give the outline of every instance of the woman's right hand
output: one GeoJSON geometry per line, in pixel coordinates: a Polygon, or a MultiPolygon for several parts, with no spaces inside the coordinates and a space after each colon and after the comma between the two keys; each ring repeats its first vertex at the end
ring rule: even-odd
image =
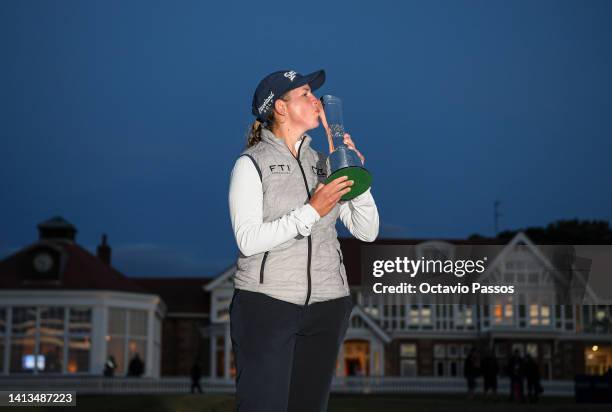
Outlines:
{"type": "Polygon", "coordinates": [[[348,180],[348,176],[342,176],[337,178],[326,184],[319,183],[309,203],[316,211],[322,217],[329,213],[334,207],[343,195],[349,192],[354,182],[352,180],[348,180]]]}

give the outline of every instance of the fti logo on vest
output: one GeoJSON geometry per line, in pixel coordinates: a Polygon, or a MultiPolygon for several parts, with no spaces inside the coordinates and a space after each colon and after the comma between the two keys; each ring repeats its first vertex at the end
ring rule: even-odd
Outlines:
{"type": "Polygon", "coordinates": [[[312,171],[312,172],[318,176],[322,176],[327,177],[327,173],[326,173],[325,169],[317,167],[313,165],[312,167],[311,165],[312,171]]]}
{"type": "Polygon", "coordinates": [[[290,174],[291,172],[290,165],[286,164],[278,164],[274,165],[269,165],[269,168],[272,174],[290,174]]]}

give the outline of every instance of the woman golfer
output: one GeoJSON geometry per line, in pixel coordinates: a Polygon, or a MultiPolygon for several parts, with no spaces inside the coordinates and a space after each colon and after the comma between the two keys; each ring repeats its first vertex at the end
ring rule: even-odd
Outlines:
{"type": "MultiPolygon", "coordinates": [[[[378,234],[379,222],[377,207],[369,190],[350,201],[339,203],[340,197],[349,191],[353,182],[342,176],[326,185],[322,183],[326,178],[326,155],[310,148],[311,138],[305,132],[318,127],[321,105],[312,92],[324,84],[325,74],[323,70],[303,76],[291,70],[273,72],[261,80],[253,96],[252,111],[256,117],[248,138],[247,148],[237,160],[232,172],[229,194],[229,202],[232,225],[240,252],[234,282],[235,290],[230,307],[231,336],[237,370],[236,381],[237,409],[242,412],[325,411],[338,351],[344,337],[353,305],[335,225],[338,217],[354,236],[364,241],[373,242],[378,234]]],[[[344,143],[356,150],[348,133],[344,143]]]]}

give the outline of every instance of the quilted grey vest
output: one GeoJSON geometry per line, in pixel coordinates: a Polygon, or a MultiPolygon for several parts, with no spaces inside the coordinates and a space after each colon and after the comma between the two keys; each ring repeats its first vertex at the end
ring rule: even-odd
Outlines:
{"type": "MultiPolygon", "coordinates": [[[[237,263],[237,271],[234,278],[234,288],[264,293],[274,298],[296,304],[303,305],[324,301],[349,295],[349,289],[341,251],[335,227],[341,205],[337,204],[333,210],[313,225],[310,236],[304,237],[300,235],[268,251],[247,257],[240,253],[237,263]]],[[[261,178],[263,193],[263,221],[268,222],[277,219],[307,203],[319,182],[324,182],[328,172],[325,154],[316,151],[310,147],[311,137],[305,134],[295,158],[282,139],[277,138],[270,130],[263,128],[261,142],[245,150],[241,156],[249,156],[257,168],[261,178]]]]}

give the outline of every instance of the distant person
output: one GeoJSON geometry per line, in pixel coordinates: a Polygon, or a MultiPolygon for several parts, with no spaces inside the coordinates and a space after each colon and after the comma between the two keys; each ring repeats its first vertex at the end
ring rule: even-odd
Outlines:
{"type": "Polygon", "coordinates": [[[527,390],[529,402],[533,403],[537,403],[539,396],[542,391],[539,368],[537,364],[531,355],[527,354],[525,361],[525,374],[527,382],[527,390]]]}
{"type": "Polygon", "coordinates": [[[128,368],[128,376],[133,377],[140,377],[144,372],[144,363],[141,359],[138,353],[136,353],[130,362],[128,368]]]}
{"type": "Polygon", "coordinates": [[[114,376],[114,372],[117,366],[114,356],[110,355],[105,363],[103,373],[105,377],[112,377],[114,376]]]}
{"type": "Polygon", "coordinates": [[[464,377],[466,378],[468,391],[467,394],[467,399],[473,399],[476,386],[476,379],[479,373],[477,364],[476,363],[476,352],[475,348],[472,348],[469,353],[464,363],[464,377]]]}
{"type": "Polygon", "coordinates": [[[196,388],[199,393],[203,393],[200,385],[200,381],[202,373],[202,371],[198,361],[196,361],[193,365],[190,372],[191,378],[191,394],[195,393],[196,388]]]}
{"type": "Polygon", "coordinates": [[[483,377],[483,391],[486,398],[489,394],[489,393],[496,397],[497,393],[497,377],[499,372],[499,368],[497,360],[491,351],[487,350],[484,357],[481,365],[483,377]]]}
{"type": "Polygon", "coordinates": [[[507,373],[510,379],[510,400],[524,402],[524,391],[523,386],[524,370],[523,361],[518,350],[515,350],[513,354],[510,358],[507,367],[507,373]]]}

